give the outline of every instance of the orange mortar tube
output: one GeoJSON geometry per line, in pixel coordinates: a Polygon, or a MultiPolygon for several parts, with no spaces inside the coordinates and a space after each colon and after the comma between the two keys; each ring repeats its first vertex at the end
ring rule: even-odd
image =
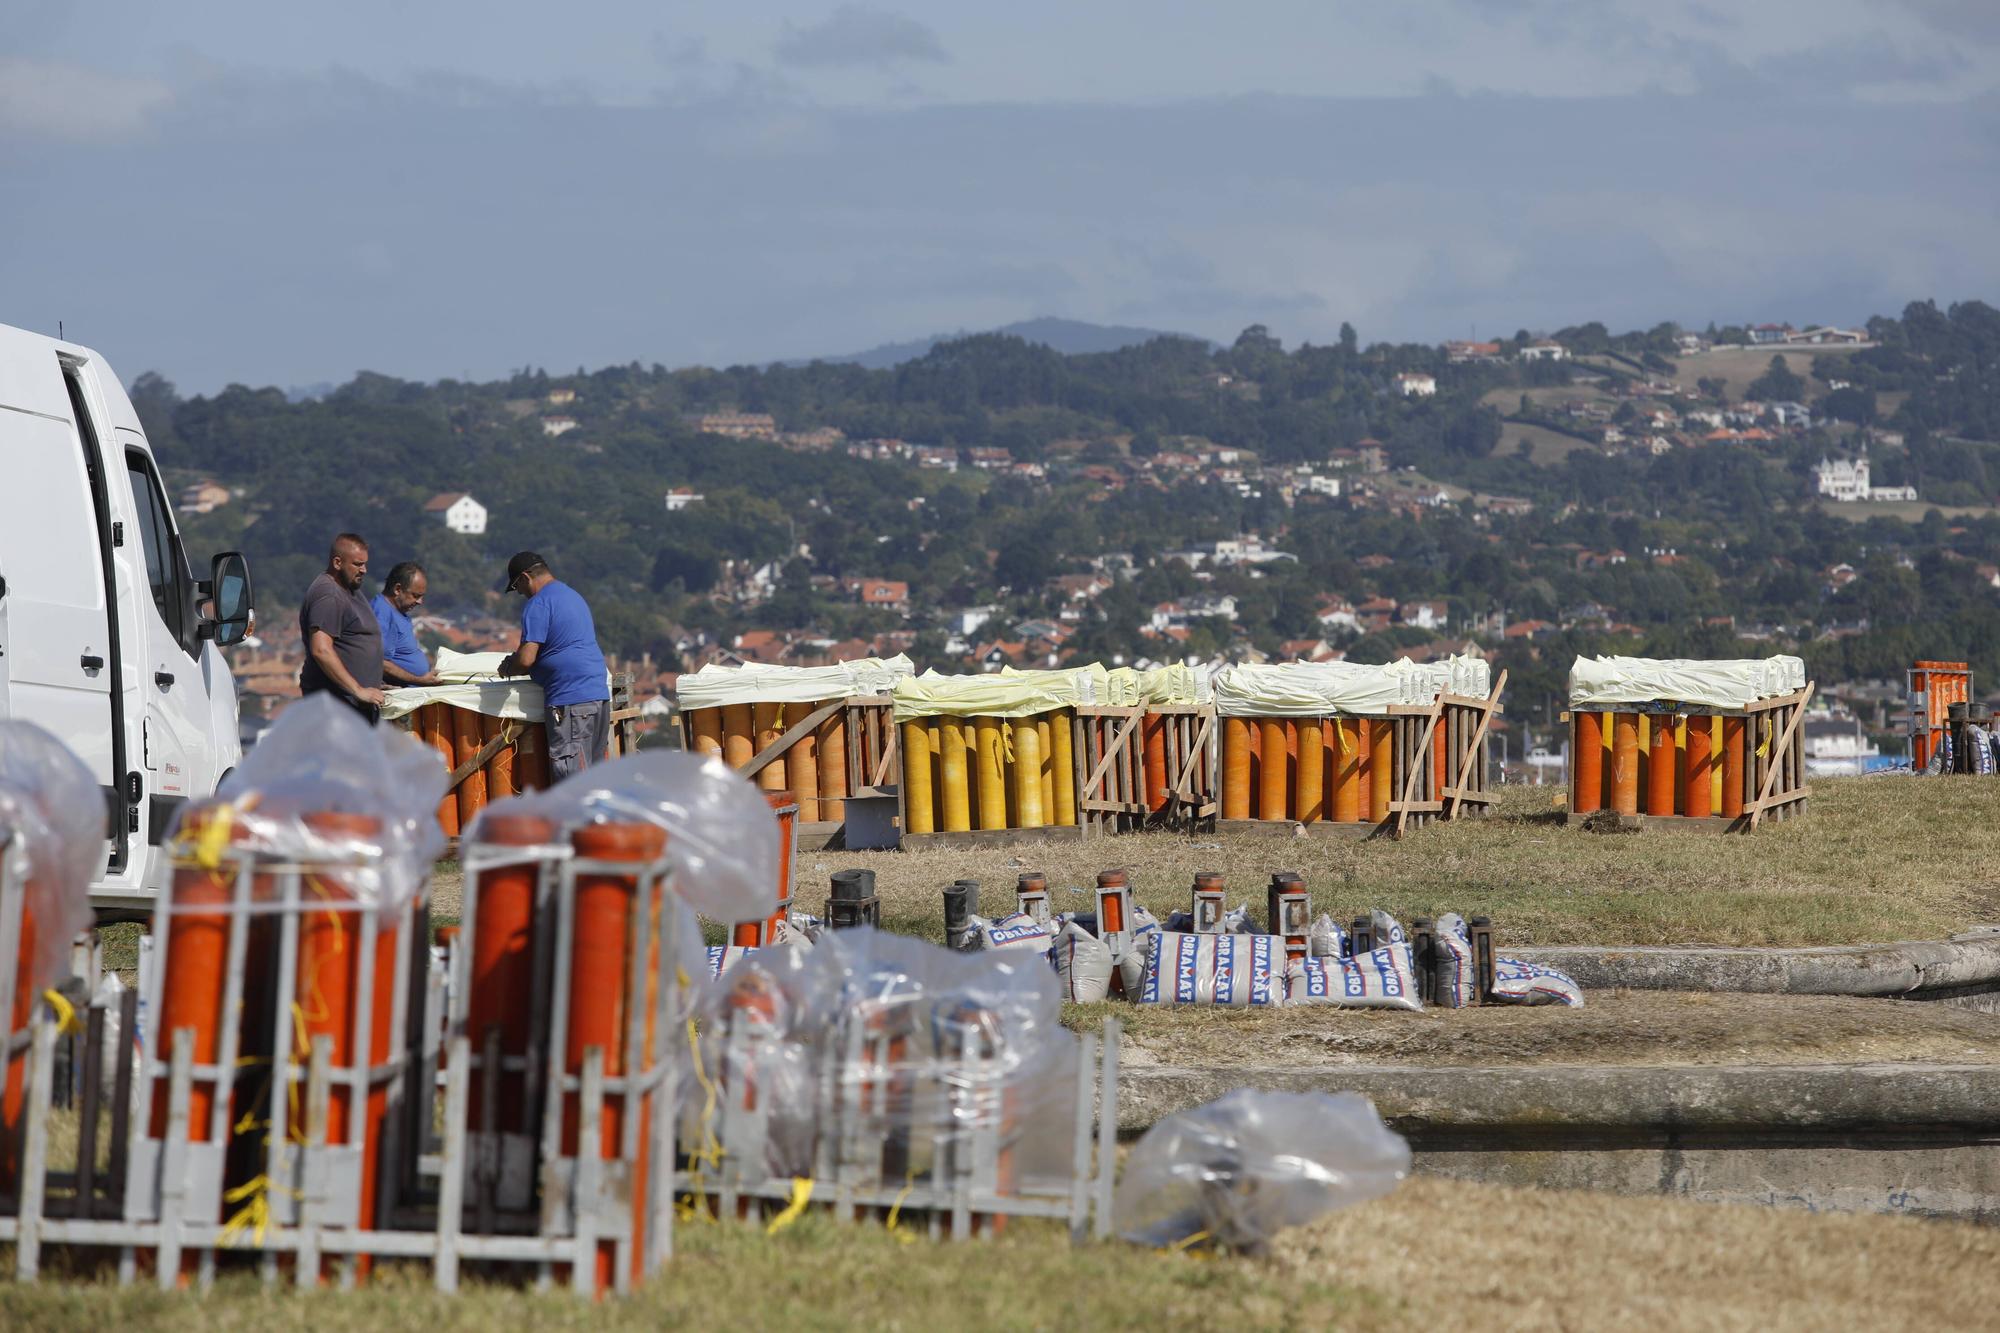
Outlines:
{"type": "Polygon", "coordinates": [[[1722,789],[1721,814],[1731,820],[1742,817],[1744,802],[1746,747],[1746,718],[1741,716],[1724,716],[1723,723],[1722,789]]]}
{"type": "Polygon", "coordinates": [[[719,706],[692,710],[688,716],[692,735],[692,748],[698,756],[721,756],[723,751],[722,710],[719,706]]]}
{"type": "Polygon", "coordinates": [[[1674,737],[1675,717],[1655,715],[1648,718],[1647,779],[1646,813],[1650,815],[1668,816],[1675,815],[1678,753],[1674,737]]]}
{"type": "MultiPolygon", "coordinates": [[[[644,1071],[655,1030],[651,993],[658,977],[657,926],[662,912],[658,884],[654,885],[644,914],[654,925],[654,944],[647,958],[635,958],[630,924],[641,868],[664,854],[666,831],[647,823],[606,823],[581,826],[570,837],[578,857],[633,863],[629,873],[584,873],[576,876],[565,1071],[580,1076],[588,1048],[601,1049],[606,1079],[644,1071]],[[642,1051],[628,1051],[625,1046],[629,982],[637,974],[648,979],[640,1000],[647,1004],[642,1051]]],[[[600,1154],[607,1160],[619,1157],[625,1115],[629,1112],[642,1118],[631,1182],[633,1279],[642,1275],[651,1133],[644,1132],[652,1095],[628,1107],[626,1094],[606,1095],[601,1125],[600,1154]]],[[[580,1095],[565,1096],[563,1134],[564,1152],[575,1155],[580,1137],[580,1095]]],[[[598,1251],[597,1286],[600,1292],[612,1286],[615,1242],[602,1242],[598,1251]]]]}
{"type": "Polygon", "coordinates": [[[546,723],[539,721],[526,723],[517,742],[515,761],[515,781],[518,793],[546,790],[548,786],[546,723]]]}
{"type": "MultiPolygon", "coordinates": [[[[184,1028],[192,1032],[191,1059],[196,1065],[213,1064],[219,1055],[230,917],[225,912],[234,888],[232,872],[225,867],[212,870],[187,863],[177,855],[170,893],[172,908],[164,923],[167,945],[156,1040],[159,1053],[170,1059],[174,1033],[184,1028]]],[[[208,1142],[218,1084],[198,1075],[191,1084],[188,1133],[191,1141],[208,1142]]],[[[180,837],[196,843],[219,816],[219,805],[190,809],[182,819],[180,837]]],[[[168,1111],[168,1085],[162,1078],[154,1084],[150,1134],[157,1139],[165,1137],[168,1111]]],[[[231,827],[230,842],[241,842],[244,833],[240,824],[231,827]]]]}
{"type": "Polygon", "coordinates": [[[1434,726],[1432,734],[1432,775],[1430,799],[1441,801],[1448,778],[1446,770],[1450,762],[1447,747],[1448,735],[1447,718],[1441,715],[1434,726]]]}
{"type": "MultiPolygon", "coordinates": [[[[799,807],[797,818],[815,822],[818,818],[818,767],[816,731],[810,731],[796,742],[785,758],[785,783],[799,807]]],[[[809,715],[821,705],[811,703],[785,704],[783,712],[783,724],[786,732],[809,715]]]]}
{"type": "Polygon", "coordinates": [[[1158,713],[1147,712],[1142,721],[1143,756],[1146,785],[1145,800],[1149,811],[1156,813],[1164,809],[1168,800],[1166,749],[1166,719],[1158,713]]]}
{"type": "Polygon", "coordinates": [[[1247,718],[1231,716],[1223,718],[1221,814],[1223,819],[1244,820],[1251,818],[1251,722],[1247,718]]]}
{"type": "Polygon", "coordinates": [[[1283,820],[1289,817],[1288,799],[1287,722],[1280,718],[1262,718],[1259,723],[1261,736],[1258,810],[1258,820],[1283,820]]]}
{"type": "Polygon", "coordinates": [[[1706,716],[1691,716],[1687,724],[1683,813],[1689,817],[1705,818],[1710,816],[1712,808],[1712,734],[1711,719],[1706,716]]]}
{"type": "MultiPolygon", "coordinates": [[[[762,753],[779,739],[783,732],[784,705],[778,703],[757,702],[752,705],[754,721],[754,755],[762,753]]],[[[759,787],[766,791],[784,790],[786,780],[786,770],[782,760],[774,760],[763,767],[756,775],[755,779],[759,787]]]]}
{"type": "MultiPolygon", "coordinates": [[[[526,1056],[531,1030],[534,919],[537,867],[530,862],[485,869],[480,873],[467,1000],[467,1037],[474,1055],[483,1054],[489,1029],[499,1028],[501,1058],[526,1056]]],[[[525,847],[547,844],[556,837],[556,824],[542,817],[501,811],[481,822],[480,843],[504,847],[525,847]]],[[[519,1133],[525,1128],[524,1077],[519,1071],[500,1073],[498,1106],[483,1106],[475,1127],[484,1132],[519,1133]]]]}
{"type": "Polygon", "coordinates": [[[1594,813],[1603,807],[1603,756],[1602,715],[1593,711],[1579,711],[1572,714],[1573,730],[1571,750],[1571,811],[1578,814],[1594,813]]]}
{"type": "Polygon", "coordinates": [[[748,766],[757,750],[752,708],[750,704],[733,704],[722,706],[722,731],[724,760],[731,768],[740,770],[748,766]]]}
{"type": "MultiPolygon", "coordinates": [[[[449,717],[454,710],[447,704],[433,703],[422,706],[417,712],[415,725],[418,736],[437,751],[446,772],[454,771],[457,763],[455,744],[451,731],[449,717]]],[[[437,815],[441,829],[447,838],[459,836],[461,830],[458,807],[458,796],[456,790],[448,790],[440,800],[437,815]]]]}
{"type": "MultiPolygon", "coordinates": [[[[454,768],[464,765],[476,757],[481,745],[480,714],[467,708],[447,707],[454,746],[454,768]]],[[[469,827],[486,803],[486,785],[484,771],[475,769],[460,782],[456,789],[459,828],[461,832],[469,827]]]]}
{"type": "MultiPolygon", "coordinates": [[[[490,802],[496,802],[517,794],[517,781],[515,771],[515,760],[519,737],[515,741],[502,746],[490,758],[485,769],[487,797],[490,802]]],[[[502,719],[481,714],[481,733],[482,745],[502,734],[507,723],[502,719]]]]}
{"type": "MultiPolygon", "coordinates": [[[[12,1190],[18,1187],[22,1145],[22,1114],[26,1099],[26,1047],[9,1059],[5,1074],[4,1096],[0,1096],[0,1188],[12,1190]]],[[[16,977],[12,1007],[11,1031],[21,1031],[28,1025],[36,995],[32,970],[38,936],[33,912],[24,902],[16,951],[16,977]]],[[[31,888],[28,897],[41,896],[31,888]]],[[[0,849],[4,849],[6,840],[0,840],[0,849]]]]}
{"type": "Polygon", "coordinates": [[[751,948],[761,947],[770,943],[780,923],[788,918],[793,884],[795,828],[801,808],[790,790],[764,794],[779,827],[780,843],[777,906],[769,918],[735,923],[731,930],[731,944],[751,948]]]}
{"type": "Polygon", "coordinates": [[[816,746],[819,771],[817,783],[819,816],[822,821],[837,823],[844,822],[845,800],[848,794],[847,741],[845,719],[837,713],[816,730],[816,746]]]}
{"type": "Polygon", "coordinates": [[[1361,818],[1361,779],[1362,747],[1357,727],[1348,720],[1336,718],[1329,721],[1331,759],[1333,778],[1331,817],[1335,822],[1359,822],[1361,818]]]}
{"type": "Polygon", "coordinates": [[[1369,815],[1372,822],[1381,823],[1389,819],[1393,788],[1394,724],[1385,718],[1364,723],[1368,728],[1369,750],[1368,771],[1370,791],[1369,815]]]}
{"type": "Polygon", "coordinates": [[[1612,794],[1614,811],[1623,815],[1636,815],[1638,811],[1639,774],[1638,737],[1638,715],[1630,712],[1613,713],[1612,768],[1612,794]]]}
{"type": "Polygon", "coordinates": [[[1299,720],[1296,730],[1297,754],[1296,781],[1296,816],[1299,821],[1309,823],[1325,818],[1324,787],[1325,762],[1323,722],[1317,718],[1299,720]]]}

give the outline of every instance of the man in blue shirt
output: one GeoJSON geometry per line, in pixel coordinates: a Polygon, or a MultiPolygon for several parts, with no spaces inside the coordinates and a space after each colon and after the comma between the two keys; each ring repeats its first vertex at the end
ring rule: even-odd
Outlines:
{"type": "Polygon", "coordinates": [[[427,576],[421,566],[411,560],[392,566],[385,579],[383,590],[372,599],[371,605],[381,631],[384,678],[389,684],[399,686],[420,686],[440,683],[417,641],[410,617],[411,611],[423,603],[427,590],[427,576]]]}
{"type": "Polygon", "coordinates": [[[543,689],[547,711],[548,763],[552,783],[605,759],[609,733],[609,680],[607,666],[596,640],[592,615],[584,599],[575,590],[554,578],[541,556],[528,550],[512,556],[503,590],[525,596],[519,647],[500,664],[500,675],[528,675],[543,689]]]}

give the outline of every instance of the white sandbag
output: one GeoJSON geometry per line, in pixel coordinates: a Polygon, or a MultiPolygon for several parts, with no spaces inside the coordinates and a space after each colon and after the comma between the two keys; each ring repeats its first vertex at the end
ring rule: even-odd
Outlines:
{"type": "Polygon", "coordinates": [[[1308,948],[1310,956],[1338,958],[1347,955],[1347,934],[1330,914],[1322,913],[1310,926],[1308,936],[1308,948]]]}
{"type": "Polygon", "coordinates": [[[1114,965],[1109,947],[1074,921],[1064,925],[1056,937],[1052,955],[1065,1000],[1088,1004],[1108,998],[1114,965]]]}
{"type": "Polygon", "coordinates": [[[1285,973],[1285,1003],[1365,1008],[1389,1008],[1421,1011],[1408,945],[1397,943],[1377,948],[1369,953],[1346,959],[1317,957],[1290,960],[1285,973]]]}
{"type": "Polygon", "coordinates": [[[1558,1004],[1569,1007],[1583,1007],[1584,1001],[1582,989],[1570,976],[1555,969],[1517,959],[1497,958],[1495,962],[1495,979],[1491,999],[1526,1005],[1558,1004]]]}
{"type": "Polygon", "coordinates": [[[968,918],[968,926],[977,949],[1029,949],[1044,953],[1048,952],[1055,940],[1055,928],[1052,922],[1040,919],[1029,913],[1017,911],[991,921],[975,915],[968,918]]]}
{"type": "Polygon", "coordinates": [[[1433,1005],[1445,1008],[1465,1007],[1476,1002],[1476,979],[1473,951],[1465,921],[1459,913],[1445,913],[1437,920],[1435,937],[1438,960],[1434,975],[1433,1005]]]}
{"type": "Polygon", "coordinates": [[[1213,1004],[1234,1007],[1273,1006],[1283,1003],[1283,940],[1272,935],[1198,934],[1162,931],[1147,961],[1136,1002],[1154,1004],[1213,1004]]]}
{"type": "Polygon", "coordinates": [[[1408,937],[1401,923],[1391,914],[1381,909],[1374,909],[1370,913],[1373,938],[1377,947],[1389,944],[1408,944],[1408,937]]]}

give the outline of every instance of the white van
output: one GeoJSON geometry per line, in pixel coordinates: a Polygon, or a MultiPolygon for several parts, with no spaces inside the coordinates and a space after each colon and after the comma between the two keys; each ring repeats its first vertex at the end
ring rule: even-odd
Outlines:
{"type": "Polygon", "coordinates": [[[164,834],[179,804],[210,794],[241,757],[235,682],[216,645],[240,641],[250,625],[251,591],[247,562],[236,552],[213,557],[207,582],[194,579],[150,447],[120,381],[102,357],[88,349],[0,324],[0,715],[36,721],[66,743],[96,774],[107,803],[106,844],[92,899],[102,915],[148,912],[161,885],[164,834]]]}

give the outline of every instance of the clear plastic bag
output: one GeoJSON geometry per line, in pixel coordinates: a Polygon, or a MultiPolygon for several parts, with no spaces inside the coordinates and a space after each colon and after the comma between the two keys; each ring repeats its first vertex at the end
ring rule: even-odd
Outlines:
{"type": "Polygon", "coordinates": [[[105,844],[105,801],[88,768],[57,738],[33,722],[0,719],[0,848],[17,844],[25,860],[25,911],[31,915],[34,932],[24,982],[36,993],[58,981],[67,971],[71,939],[91,924],[89,889],[105,844]]]}
{"type": "Polygon", "coordinates": [[[314,865],[340,865],[342,887],[374,910],[379,924],[391,923],[419,896],[446,842],[433,814],[449,781],[434,749],[398,729],[373,726],[329,695],[315,694],[288,708],[210,800],[186,805],[178,812],[171,835],[176,859],[216,865],[222,848],[249,850],[262,857],[314,865]]]}
{"type": "Polygon", "coordinates": [[[719,759],[680,752],[646,751],[588,768],[548,790],[489,804],[467,833],[470,841],[479,841],[486,822],[522,813],[546,818],[562,830],[593,823],[639,822],[666,830],[666,858],[675,871],[674,889],[703,916],[730,924],[767,917],[777,909],[780,848],[779,828],[762,791],[719,759]]]}
{"type": "Polygon", "coordinates": [[[1181,1248],[1203,1245],[1259,1254],[1279,1231],[1341,1208],[1386,1195],[1408,1174],[1411,1158],[1407,1142],[1384,1124],[1368,1099],[1355,1093],[1291,1093],[1240,1088],[1208,1104],[1166,1117],[1149,1130],[1132,1150],[1116,1190],[1115,1225],[1122,1238],[1147,1246],[1181,1248]]]}

